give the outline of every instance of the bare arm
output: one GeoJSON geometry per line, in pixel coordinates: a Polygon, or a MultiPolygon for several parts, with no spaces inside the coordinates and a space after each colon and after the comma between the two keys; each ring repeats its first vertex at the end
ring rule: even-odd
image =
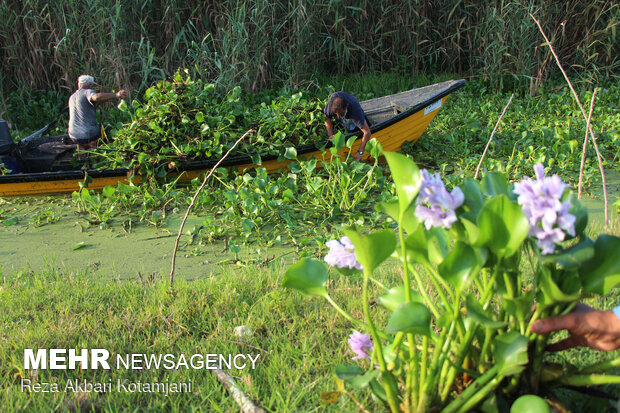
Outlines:
{"type": "Polygon", "coordinates": [[[325,121],[325,126],[327,131],[328,139],[333,139],[333,121],[329,118],[328,117],[325,121]]]}
{"type": "Polygon", "coordinates": [[[126,90],[119,90],[118,92],[114,93],[105,93],[101,92],[93,94],[90,99],[92,102],[97,103],[104,103],[114,99],[126,98],[127,94],[126,90]]]}
{"type": "Polygon", "coordinates": [[[539,320],[532,324],[531,329],[534,333],[545,334],[556,331],[565,330],[569,331],[570,337],[550,345],[547,350],[554,351],[558,351],[578,346],[584,346],[599,350],[610,351],[620,348],[620,320],[613,311],[602,311],[596,310],[584,304],[579,303],[571,313],[564,315],[555,317],[551,317],[539,320]]]}
{"type": "Polygon", "coordinates": [[[370,140],[371,136],[371,132],[369,126],[367,122],[365,122],[363,128],[362,127],[363,135],[362,140],[358,151],[353,155],[354,159],[359,160],[361,159],[367,143],[370,140]],[[362,153],[359,152],[361,151],[362,153]]]}

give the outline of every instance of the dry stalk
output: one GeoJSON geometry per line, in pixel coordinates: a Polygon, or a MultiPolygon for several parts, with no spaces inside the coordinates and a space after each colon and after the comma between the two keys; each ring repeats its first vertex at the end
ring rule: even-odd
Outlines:
{"type": "Polygon", "coordinates": [[[232,396],[235,401],[240,408],[243,413],[263,413],[265,412],[262,408],[258,407],[239,389],[231,376],[226,372],[222,370],[218,369],[214,369],[213,371],[218,381],[223,384],[232,396]]]}
{"type": "Polygon", "coordinates": [[[174,275],[176,260],[176,255],[181,235],[186,221],[192,208],[194,205],[198,196],[201,192],[205,186],[208,180],[221,163],[230,153],[237,145],[240,141],[244,139],[246,136],[254,131],[254,129],[250,129],[244,133],[215,165],[204,179],[201,185],[195,193],[182,221],[177,236],[176,236],[172,258],[170,277],[170,288],[173,288],[174,275]]]}
{"type": "Polygon", "coordinates": [[[578,186],[578,199],[581,200],[582,194],[583,171],[585,164],[586,151],[587,147],[588,137],[589,136],[588,131],[590,127],[591,119],[593,111],[595,97],[597,92],[595,89],[591,99],[590,110],[587,120],[586,131],[583,145],[583,149],[580,167],[580,170],[578,186]]]}
{"type": "Polygon", "coordinates": [[[588,126],[586,130],[586,134],[589,132],[597,154],[597,157],[601,174],[605,206],[605,226],[609,225],[608,206],[608,200],[605,175],[602,161],[602,157],[599,150],[596,139],[587,115],[583,106],[580,101],[578,96],[573,86],[561,64],[557,55],[548,38],[545,34],[539,21],[530,13],[530,17],[535,21],[549,48],[554,57],[557,64],[569,86],[570,89],[581,111],[584,118],[588,123],[588,126]]]}
{"type": "Polygon", "coordinates": [[[481,166],[490,145],[501,121],[506,112],[507,109],[511,103],[514,96],[514,94],[512,94],[509,100],[503,110],[494,128],[481,158],[477,167],[474,179],[477,179],[479,172],[481,166]]]}

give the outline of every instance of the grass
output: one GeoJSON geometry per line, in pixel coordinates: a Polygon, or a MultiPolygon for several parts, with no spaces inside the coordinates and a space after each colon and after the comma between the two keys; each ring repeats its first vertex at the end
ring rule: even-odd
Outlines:
{"type": "MultiPolygon", "coordinates": [[[[72,410],[93,411],[125,411],[131,409],[154,411],[202,411],[219,412],[238,411],[236,405],[211,372],[204,370],[114,370],[110,371],[68,370],[23,370],[23,348],[104,348],[115,354],[144,353],[150,354],[169,353],[191,355],[198,353],[239,354],[261,354],[255,370],[231,370],[231,374],[243,390],[266,410],[279,412],[346,411],[351,406],[343,400],[332,406],[320,405],[320,393],[335,388],[329,371],[334,365],[347,363],[351,355],[347,349],[346,338],[352,331],[351,326],[318,300],[308,300],[280,286],[281,263],[268,268],[252,268],[224,271],[217,275],[191,282],[177,282],[174,294],[170,292],[165,282],[158,280],[138,282],[96,279],[88,272],[65,272],[52,268],[39,272],[1,273],[3,281],[0,291],[0,323],[3,327],[0,350],[0,403],[5,411],[59,411],[72,410]],[[131,393],[96,394],[70,393],[28,394],[20,389],[21,378],[64,384],[69,379],[103,382],[121,380],[149,382],[158,381],[193,381],[193,392],[168,395],[131,393]],[[235,337],[234,328],[245,324],[253,331],[250,338],[235,337]]],[[[361,316],[361,305],[350,297],[359,295],[361,286],[355,281],[336,276],[331,286],[335,299],[355,315],[361,316]]],[[[371,401],[362,394],[357,396],[367,404],[371,401]]]]}
{"type": "MultiPolygon", "coordinates": [[[[4,327],[0,339],[0,401],[5,411],[193,411],[230,412],[239,410],[224,389],[207,370],[47,370],[23,370],[23,348],[104,348],[115,354],[184,354],[188,357],[196,353],[245,354],[260,355],[256,370],[230,370],[231,374],[245,393],[268,412],[341,412],[354,410],[352,401],[342,399],[332,405],[321,404],[320,393],[336,389],[330,371],[337,364],[348,364],[351,355],[345,340],[352,331],[350,324],[340,317],[322,300],[309,300],[280,286],[281,265],[276,264],[271,267],[231,270],[192,282],[178,282],[174,293],[160,280],[138,282],[95,279],[86,271],[76,273],[48,270],[36,274],[28,272],[4,274],[0,294],[0,325],[4,327]],[[64,384],[70,378],[98,382],[122,380],[148,382],[193,381],[192,392],[166,395],[155,393],[69,393],[28,394],[20,389],[21,378],[64,384]],[[234,328],[241,325],[249,326],[252,336],[240,338],[235,336],[234,328]]],[[[355,316],[361,317],[360,301],[350,299],[360,295],[361,283],[335,274],[329,288],[334,299],[355,316]]],[[[567,407],[584,411],[605,411],[608,402],[570,392],[561,400],[567,407]]],[[[579,366],[609,358],[614,354],[572,349],[561,354],[563,361],[579,366]]],[[[616,290],[607,297],[591,304],[599,308],[611,308],[620,299],[620,291],[616,290]]],[[[388,265],[377,275],[380,280],[393,284],[398,274],[388,265]]],[[[374,406],[367,394],[352,392],[364,405],[374,406]]]]}

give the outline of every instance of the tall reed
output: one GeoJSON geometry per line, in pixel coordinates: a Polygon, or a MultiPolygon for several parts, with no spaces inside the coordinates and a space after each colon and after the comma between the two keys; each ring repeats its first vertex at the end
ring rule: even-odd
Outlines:
{"type": "Polygon", "coordinates": [[[297,86],[311,82],[317,75],[395,71],[404,76],[425,72],[442,72],[490,78],[499,88],[506,79],[531,86],[532,93],[555,70],[531,20],[529,13],[539,16],[542,26],[552,33],[559,57],[568,69],[594,81],[618,75],[620,50],[616,33],[620,19],[620,4],[611,0],[568,0],[561,2],[536,2],[529,0],[482,0],[429,2],[420,0],[351,1],[347,0],[208,0],[60,0],[52,2],[33,0],[4,0],[0,5],[0,57],[2,61],[2,93],[21,88],[71,90],[79,73],[92,73],[105,88],[143,89],[181,67],[225,87],[236,85],[255,90],[278,85],[297,86]]]}

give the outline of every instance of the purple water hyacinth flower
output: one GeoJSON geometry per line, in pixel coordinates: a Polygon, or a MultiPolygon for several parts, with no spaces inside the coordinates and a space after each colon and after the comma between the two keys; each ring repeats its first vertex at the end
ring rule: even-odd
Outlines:
{"type": "Polygon", "coordinates": [[[357,356],[352,358],[354,360],[358,360],[366,358],[370,358],[370,354],[373,349],[373,345],[369,336],[369,335],[361,333],[356,330],[349,337],[348,342],[351,349],[357,356]]]}
{"type": "Polygon", "coordinates": [[[537,181],[527,178],[515,184],[514,193],[518,195],[518,202],[527,218],[530,224],[529,234],[538,239],[538,245],[543,254],[549,254],[554,252],[556,243],[563,242],[567,233],[573,237],[575,233],[574,226],[577,218],[568,212],[571,205],[569,201],[561,201],[564,190],[569,187],[556,175],[545,177],[544,165],[538,164],[534,166],[537,181]]]}
{"type": "Polygon", "coordinates": [[[341,268],[363,270],[362,265],[355,259],[354,246],[347,236],[343,236],[340,240],[329,240],[325,245],[330,249],[324,259],[327,264],[341,268]]]}
{"type": "Polygon", "coordinates": [[[434,174],[430,174],[424,168],[421,172],[422,178],[422,185],[416,201],[416,205],[415,216],[424,221],[425,226],[427,230],[438,226],[446,228],[450,228],[457,219],[455,210],[464,203],[464,195],[460,188],[456,187],[450,194],[446,189],[438,173],[434,174]]]}

